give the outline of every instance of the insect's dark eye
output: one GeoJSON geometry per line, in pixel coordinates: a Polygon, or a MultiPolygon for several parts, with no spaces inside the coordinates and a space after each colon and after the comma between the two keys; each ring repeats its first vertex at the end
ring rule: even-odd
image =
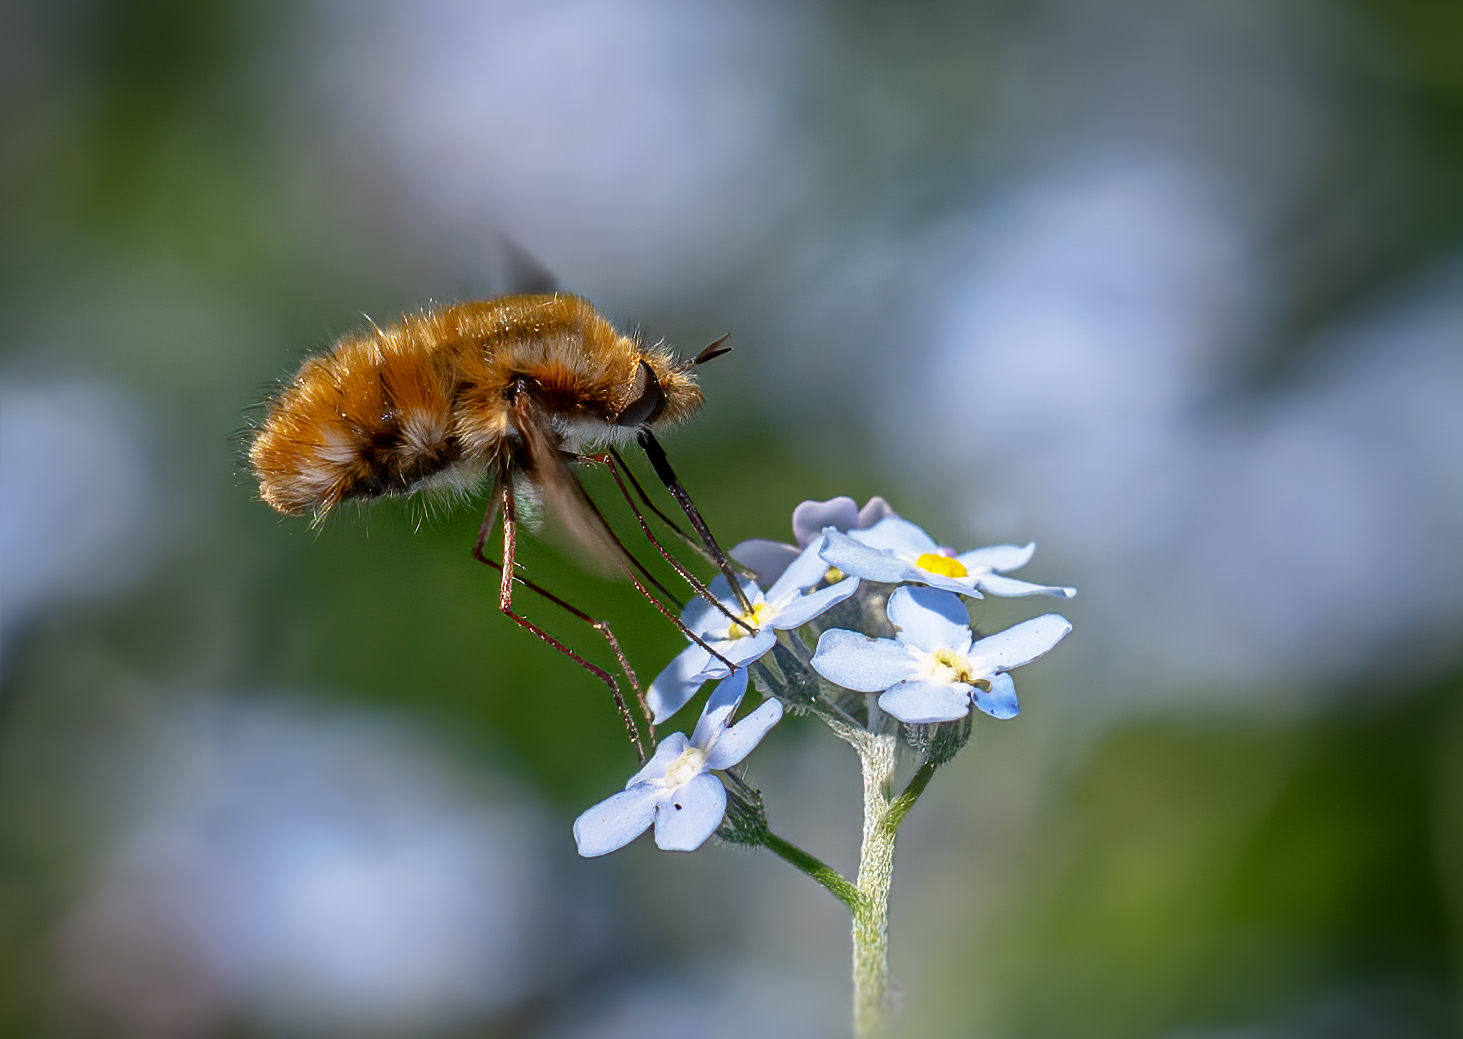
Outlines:
{"type": "Polygon", "coordinates": [[[647,424],[655,419],[660,412],[665,402],[664,391],[650,366],[643,359],[639,365],[632,391],[631,400],[616,419],[616,424],[625,427],[636,427],[647,424]]]}

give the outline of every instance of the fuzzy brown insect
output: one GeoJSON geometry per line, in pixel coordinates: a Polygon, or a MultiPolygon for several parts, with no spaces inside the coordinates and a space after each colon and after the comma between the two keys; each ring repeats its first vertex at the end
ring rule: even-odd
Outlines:
{"type": "MultiPolygon", "coordinates": [[[[422,310],[390,326],[344,337],[323,354],[309,358],[273,401],[250,446],[249,459],[265,501],[287,515],[310,513],[319,521],[341,502],[407,494],[437,488],[468,492],[489,482],[493,488],[473,555],[501,571],[500,608],[510,617],[608,683],[635,734],[615,678],[512,610],[518,496],[538,497],[591,552],[614,561],[667,616],[675,617],[636,579],[635,570],[657,585],[614,535],[569,468],[575,461],[607,463],[651,541],[700,594],[706,589],[655,540],[622,481],[628,474],[614,446],[637,441],[694,526],[708,554],[739,589],[724,555],[676,478],[651,430],[690,418],[704,400],[692,367],[726,351],[718,341],[687,362],[620,332],[586,301],[572,295],[516,295],[422,310]],[[503,562],[495,562],[482,553],[499,511],[503,520],[503,562]],[[609,454],[584,454],[591,445],[609,445],[609,454]]],[[[603,633],[638,694],[638,684],[608,627],[537,585],[519,581],[603,633]]]]}

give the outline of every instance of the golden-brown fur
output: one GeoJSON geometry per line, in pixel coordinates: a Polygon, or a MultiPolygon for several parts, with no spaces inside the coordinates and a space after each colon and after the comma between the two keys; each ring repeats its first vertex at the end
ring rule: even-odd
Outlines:
{"type": "Polygon", "coordinates": [[[445,306],[407,315],[391,327],[343,337],[328,352],[309,359],[271,404],[248,454],[264,500],[282,512],[323,514],[341,500],[408,493],[431,485],[472,485],[499,466],[509,466],[522,441],[512,422],[512,396],[525,386],[551,419],[562,450],[579,451],[585,444],[622,439],[635,431],[616,422],[635,400],[642,361],[648,366],[664,393],[664,402],[650,421],[657,425],[685,420],[699,408],[703,398],[687,365],[618,331],[583,299],[561,294],[513,296],[445,306]]]}

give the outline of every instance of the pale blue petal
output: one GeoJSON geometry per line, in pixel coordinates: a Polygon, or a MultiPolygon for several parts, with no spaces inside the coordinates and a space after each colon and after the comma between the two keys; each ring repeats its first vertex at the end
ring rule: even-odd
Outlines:
{"type": "Polygon", "coordinates": [[[860,578],[851,576],[829,587],[801,596],[776,614],[771,621],[771,627],[778,630],[789,630],[797,628],[817,617],[854,594],[860,582],[860,578]]]}
{"type": "Polygon", "coordinates": [[[857,632],[841,629],[832,629],[822,633],[810,663],[819,674],[845,688],[866,692],[880,691],[908,677],[914,672],[915,662],[902,643],[895,640],[872,638],[857,632]]]}
{"type": "Polygon", "coordinates": [[[1072,628],[1071,622],[1059,615],[1047,614],[1023,622],[976,642],[969,655],[971,661],[995,670],[1006,670],[1032,661],[1050,651],[1072,628]]]}
{"type": "Polygon", "coordinates": [[[792,528],[798,545],[803,548],[817,541],[825,527],[833,527],[841,531],[847,531],[861,525],[859,521],[860,517],[854,499],[845,496],[841,496],[824,502],[804,501],[795,508],[792,517],[792,528]]]}
{"type": "Polygon", "coordinates": [[[884,583],[896,583],[902,580],[910,564],[882,550],[865,545],[831,528],[826,528],[821,546],[821,556],[826,563],[848,574],[872,581],[884,583]]]}
{"type": "Polygon", "coordinates": [[[893,517],[898,519],[898,515],[882,496],[871,497],[858,514],[856,527],[860,529],[870,528],[884,519],[893,517]]]}
{"type": "Polygon", "coordinates": [[[868,529],[852,531],[849,536],[864,545],[910,558],[914,558],[924,553],[937,551],[938,546],[924,530],[908,520],[896,516],[892,516],[880,521],[868,529]]]}
{"type": "Polygon", "coordinates": [[[651,757],[626,784],[627,789],[639,784],[664,779],[671,763],[681,756],[690,744],[683,732],[672,733],[662,740],[651,757]]]}
{"type": "Polygon", "coordinates": [[[979,587],[993,595],[1008,597],[1042,594],[1071,599],[1076,593],[1076,588],[1055,586],[1044,586],[996,574],[984,574],[977,576],[976,581],[979,587]]]}
{"type": "Polygon", "coordinates": [[[828,572],[828,565],[820,556],[821,541],[810,545],[802,551],[797,559],[792,563],[778,580],[766,593],[766,601],[776,604],[818,584],[828,572]]]}
{"type": "Polygon", "coordinates": [[[669,797],[661,801],[655,812],[655,841],[662,850],[688,851],[695,850],[709,838],[720,823],[725,813],[726,791],[719,779],[707,773],[701,773],[675,790],[669,797]]]}
{"type": "Polygon", "coordinates": [[[720,683],[712,693],[697,722],[690,742],[704,751],[717,740],[746,692],[748,681],[748,671],[742,667],[720,683]]]}
{"type": "MultiPolygon", "coordinates": [[[[727,614],[738,617],[743,610],[732,595],[729,582],[722,576],[717,576],[707,587],[725,609],[725,613],[699,595],[693,599],[682,612],[682,623],[697,635],[705,635],[708,631],[717,632],[724,631],[730,623],[727,614]]],[[[761,593],[756,581],[748,580],[742,586],[749,600],[755,601],[761,593]]]]}
{"type": "MultiPolygon", "coordinates": [[[[772,649],[776,642],[776,635],[771,625],[766,625],[755,635],[716,643],[716,649],[736,667],[740,668],[756,660],[772,649]]],[[[727,673],[725,666],[713,658],[709,665],[714,669],[720,669],[705,677],[725,677],[727,673]]]]}
{"type": "Polygon", "coordinates": [[[1006,544],[984,547],[959,555],[958,559],[969,571],[990,570],[1004,572],[1020,568],[1028,562],[1034,553],[1036,546],[1033,542],[1025,546],[1019,546],[1006,544]]]}
{"type": "Polygon", "coordinates": [[[976,588],[974,578],[953,578],[927,570],[909,563],[899,580],[919,583],[957,594],[977,598],[983,598],[981,592],[976,588]]]}
{"type": "Polygon", "coordinates": [[[754,571],[762,583],[775,582],[798,555],[800,551],[794,546],[763,539],[754,539],[739,544],[730,550],[731,558],[754,571]]]}
{"type": "Polygon", "coordinates": [[[730,583],[725,576],[717,574],[707,586],[713,596],[724,603],[732,601],[733,597],[730,583]]]}
{"type": "Polygon", "coordinates": [[[600,856],[618,849],[629,843],[642,833],[655,820],[657,807],[666,794],[662,788],[642,785],[618,793],[582,813],[573,824],[573,832],[580,856],[588,857],[600,856]]]}
{"type": "MultiPolygon", "coordinates": [[[[700,672],[691,679],[699,685],[707,681],[720,680],[727,677],[735,670],[735,666],[729,666],[715,656],[708,654],[706,664],[700,672]]],[[[708,644],[719,653],[732,644],[730,640],[710,641],[708,644]]]]}
{"type": "Polygon", "coordinates": [[[1019,714],[1019,707],[1016,696],[1014,683],[1009,674],[1003,672],[995,675],[989,680],[991,688],[988,692],[977,686],[974,690],[974,702],[978,708],[989,715],[998,719],[1009,719],[1019,714]]]}
{"type": "Polygon", "coordinates": [[[957,594],[933,588],[913,586],[901,586],[892,593],[887,604],[887,616],[898,630],[898,640],[930,653],[938,649],[950,649],[963,655],[968,651],[973,640],[969,614],[963,600],[957,594]]]}
{"type": "Polygon", "coordinates": [[[783,714],[782,704],[774,699],[767,699],[755,710],[722,734],[710,749],[706,763],[707,769],[726,769],[742,761],[781,718],[783,714]]]}
{"type": "Polygon", "coordinates": [[[666,668],[656,677],[647,691],[646,699],[653,713],[653,721],[658,724],[673,714],[692,698],[709,676],[704,673],[709,665],[715,662],[708,652],[700,646],[693,643],[676,656],[666,668]]]}
{"type": "Polygon", "coordinates": [[[969,713],[971,686],[955,683],[940,683],[921,681],[905,681],[894,686],[879,697],[878,706],[886,713],[901,721],[911,724],[920,724],[954,720],[965,717],[969,713]]]}

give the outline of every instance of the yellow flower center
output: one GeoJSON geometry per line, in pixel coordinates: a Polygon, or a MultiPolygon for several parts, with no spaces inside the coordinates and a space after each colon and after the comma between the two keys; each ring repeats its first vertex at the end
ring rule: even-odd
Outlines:
{"type": "Polygon", "coordinates": [[[668,766],[664,780],[669,788],[676,788],[688,782],[703,771],[707,756],[705,752],[694,746],[690,746],[668,766]]]}
{"type": "Polygon", "coordinates": [[[944,679],[965,684],[974,684],[971,674],[969,661],[963,656],[947,648],[941,648],[934,651],[931,655],[935,664],[935,676],[944,679]]]}
{"type": "Polygon", "coordinates": [[[968,575],[968,570],[959,560],[953,557],[934,553],[924,553],[917,558],[915,562],[916,566],[930,572],[953,578],[964,577],[968,575]]]}
{"type": "Polygon", "coordinates": [[[824,580],[831,585],[843,581],[846,575],[836,567],[830,567],[824,575],[824,580]]]}
{"type": "Polygon", "coordinates": [[[755,629],[761,628],[774,612],[766,601],[760,601],[755,604],[750,612],[742,614],[738,620],[744,623],[732,623],[729,627],[728,640],[735,640],[755,633],[755,629]]]}

